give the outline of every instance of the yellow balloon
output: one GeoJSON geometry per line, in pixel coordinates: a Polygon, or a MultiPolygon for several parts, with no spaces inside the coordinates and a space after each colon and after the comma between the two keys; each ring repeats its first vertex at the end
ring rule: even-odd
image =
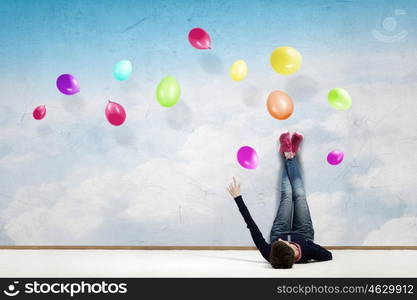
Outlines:
{"type": "Polygon", "coordinates": [[[240,81],[246,78],[248,70],[248,68],[246,62],[243,60],[236,60],[232,65],[230,69],[230,77],[235,81],[240,81]]]}
{"type": "Polygon", "coordinates": [[[270,58],[270,62],[274,70],[278,73],[284,75],[288,75],[293,73],[297,71],[301,67],[302,61],[302,57],[300,53],[295,49],[291,47],[286,46],[280,47],[275,49],[272,53],[270,58]]]}

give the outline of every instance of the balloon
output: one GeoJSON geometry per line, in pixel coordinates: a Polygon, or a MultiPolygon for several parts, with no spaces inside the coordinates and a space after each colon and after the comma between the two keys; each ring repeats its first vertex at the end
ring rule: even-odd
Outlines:
{"type": "Polygon", "coordinates": [[[199,49],[210,49],[211,41],[209,34],[203,29],[201,28],[193,28],[189,33],[188,38],[190,43],[194,48],[199,49]]]}
{"type": "Polygon", "coordinates": [[[128,60],[122,60],[115,64],[115,65],[113,69],[113,75],[117,80],[122,81],[127,80],[130,76],[132,72],[132,63],[128,60]]]}
{"type": "Polygon", "coordinates": [[[267,101],[267,108],[272,117],[277,118],[275,119],[283,120],[289,118],[293,112],[294,108],[292,100],[290,96],[289,96],[285,93],[281,91],[274,91],[269,94],[267,101]]]}
{"type": "Polygon", "coordinates": [[[46,113],[46,109],[45,105],[39,105],[34,109],[33,114],[34,119],[39,120],[43,119],[45,117],[46,113]]]}
{"type": "Polygon", "coordinates": [[[351,107],[352,103],[351,97],[347,91],[341,88],[336,88],[329,91],[328,96],[328,101],[331,106],[336,109],[341,110],[345,110],[351,107]]]}
{"type": "Polygon", "coordinates": [[[243,60],[238,60],[234,62],[230,69],[230,71],[229,73],[231,78],[235,81],[240,81],[246,78],[248,70],[246,62],[243,60]]]}
{"type": "Polygon", "coordinates": [[[328,163],[332,165],[337,165],[339,164],[343,161],[344,155],[345,154],[341,151],[335,150],[328,153],[327,158],[328,163]]]}
{"type": "Polygon", "coordinates": [[[245,168],[248,169],[256,169],[258,164],[258,157],[257,153],[252,147],[248,146],[243,146],[238,150],[237,155],[237,159],[240,165],[245,168]]]}
{"type": "Polygon", "coordinates": [[[78,93],[80,90],[79,84],[77,80],[73,75],[69,74],[61,74],[57,79],[56,83],[58,90],[62,93],[66,95],[72,95],[78,93]]]}
{"type": "Polygon", "coordinates": [[[171,76],[167,76],[161,80],[157,87],[156,92],[157,101],[158,101],[160,105],[167,107],[171,107],[177,103],[180,97],[181,90],[179,84],[175,78],[171,76]]]}
{"type": "Polygon", "coordinates": [[[293,73],[297,71],[301,67],[302,61],[302,57],[300,53],[295,49],[291,47],[286,46],[280,47],[275,49],[272,53],[270,58],[270,62],[274,70],[278,73],[284,75],[288,75],[293,73]]]}
{"type": "Polygon", "coordinates": [[[113,102],[109,100],[106,106],[105,110],[105,114],[107,119],[112,125],[117,126],[123,124],[126,118],[126,113],[122,105],[119,104],[115,102],[113,102]]]}

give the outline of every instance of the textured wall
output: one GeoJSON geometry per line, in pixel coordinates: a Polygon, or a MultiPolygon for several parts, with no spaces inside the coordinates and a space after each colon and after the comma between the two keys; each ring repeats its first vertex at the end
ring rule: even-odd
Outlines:
{"type": "Polygon", "coordinates": [[[0,1],[1,33],[0,56],[1,81],[0,110],[0,243],[8,245],[38,244],[177,245],[252,245],[249,233],[234,203],[224,188],[234,174],[242,181],[242,192],[253,216],[267,238],[277,207],[277,184],[280,165],[276,153],[276,139],[283,129],[300,130],[305,134],[302,157],[307,192],[318,242],[330,245],[417,245],[417,157],[414,152],[417,147],[417,73],[416,26],[417,3],[412,1],[209,1],[26,1],[0,1]],[[273,49],[284,44],[297,48],[303,55],[303,66],[296,74],[284,77],[274,72],[269,64],[269,56],[273,49]],[[291,119],[280,121],[271,118],[264,107],[269,91],[285,90],[294,99],[295,111],[291,119]],[[174,75],[182,86],[182,100],[170,109],[159,106],[154,97],[156,85],[166,75],[174,75]],[[352,109],[337,112],[327,104],[326,93],[333,87],[343,87],[349,91],[353,99],[352,109]],[[235,161],[236,150],[243,145],[252,145],[260,155],[260,167],[251,171],[240,168],[235,161]],[[120,128],[109,125],[104,117],[104,108],[108,98],[123,104],[127,112],[127,121],[120,128]],[[197,26],[205,28],[211,35],[213,43],[211,51],[197,51],[187,43],[188,30],[197,26]],[[62,73],[72,73],[80,80],[81,92],[74,96],[64,96],[55,89],[55,78],[62,73]],[[127,82],[117,82],[111,76],[113,63],[126,58],[134,63],[134,72],[127,82]],[[228,77],[228,68],[236,59],[244,59],[249,65],[249,76],[237,84],[228,77]],[[328,152],[336,148],[345,151],[345,161],[337,166],[329,166],[325,159],[328,152]],[[43,103],[49,112],[44,120],[36,121],[31,117],[32,109],[43,103]]]}

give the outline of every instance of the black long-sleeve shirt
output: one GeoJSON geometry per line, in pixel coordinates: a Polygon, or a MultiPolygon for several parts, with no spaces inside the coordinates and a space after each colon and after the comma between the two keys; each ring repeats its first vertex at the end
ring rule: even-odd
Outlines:
{"type": "MultiPolygon", "coordinates": [[[[271,244],[267,243],[258,227],[252,218],[241,196],[236,196],[238,197],[234,198],[239,210],[247,225],[247,227],[250,231],[253,240],[257,248],[265,259],[269,262],[270,253],[271,249],[271,244]]],[[[296,234],[291,234],[291,242],[297,243],[301,249],[301,258],[295,263],[305,263],[312,259],[319,261],[324,261],[331,260],[332,256],[331,252],[309,240],[305,239],[303,236],[296,234]]]]}

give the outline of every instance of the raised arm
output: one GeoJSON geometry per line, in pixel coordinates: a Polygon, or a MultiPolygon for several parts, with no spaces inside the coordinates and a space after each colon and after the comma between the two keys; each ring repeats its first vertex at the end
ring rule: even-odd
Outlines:
{"type": "Polygon", "coordinates": [[[228,189],[230,194],[234,199],[236,203],[243,218],[247,225],[247,227],[250,231],[253,240],[257,248],[261,253],[264,258],[269,262],[269,256],[271,248],[269,244],[265,240],[261,232],[251,216],[246,206],[240,193],[240,184],[237,184],[236,180],[237,179],[233,178],[233,183],[229,185],[228,189]]]}

